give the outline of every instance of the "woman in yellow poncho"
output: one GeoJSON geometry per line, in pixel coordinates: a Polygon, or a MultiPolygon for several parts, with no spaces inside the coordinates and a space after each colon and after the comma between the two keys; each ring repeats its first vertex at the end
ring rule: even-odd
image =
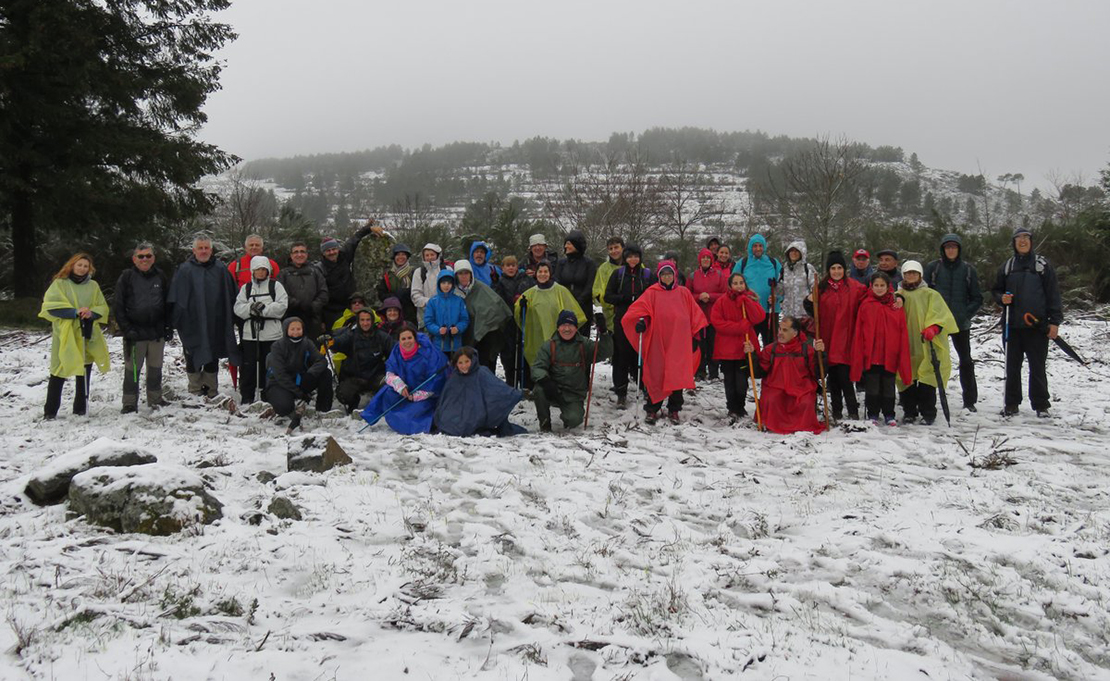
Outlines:
{"type": "Polygon", "coordinates": [[[585,314],[569,289],[553,281],[551,264],[545,260],[536,265],[535,276],[536,286],[527,289],[520,295],[515,304],[514,315],[517,326],[523,329],[525,365],[526,387],[530,387],[530,368],[535,359],[541,344],[548,342],[556,331],[558,314],[564,310],[574,311],[580,326],[587,321],[585,314]]]}
{"type": "Polygon", "coordinates": [[[78,253],[70,258],[55,276],[44,297],[39,317],[52,322],[52,338],[50,376],[44,413],[45,419],[54,419],[59,409],[63,387],[68,377],[76,377],[76,388],[73,405],[74,415],[85,415],[87,407],[88,383],[93,362],[103,374],[109,370],[109,356],[106,342],[101,327],[107,323],[109,308],[98,284],[91,278],[95,271],[91,257],[84,253],[78,253]]]}
{"type": "Polygon", "coordinates": [[[948,336],[960,330],[957,323],[941,294],[929,288],[922,279],[922,268],[919,262],[910,260],[902,265],[902,281],[897,295],[903,299],[908,332],[913,384],[903,385],[899,376],[897,383],[904,415],[903,423],[914,423],[919,415],[925,425],[931,425],[937,417],[937,376],[932,361],[931,345],[936,352],[940,365],[940,376],[942,383],[947,384],[951,371],[948,336]]]}

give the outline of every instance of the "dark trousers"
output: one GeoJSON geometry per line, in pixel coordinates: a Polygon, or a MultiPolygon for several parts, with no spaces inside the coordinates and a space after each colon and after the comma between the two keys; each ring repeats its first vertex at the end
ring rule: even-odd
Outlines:
{"type": "Polygon", "coordinates": [[[383,372],[369,379],[357,377],[345,376],[340,380],[336,393],[336,399],[350,412],[357,408],[363,394],[370,393],[376,393],[384,384],[385,376],[383,372]]]}
{"type": "Polygon", "coordinates": [[[614,392],[619,396],[627,396],[628,382],[637,380],[638,362],[638,353],[636,345],[639,341],[639,334],[630,339],[626,337],[621,322],[616,320],[614,332],[614,352],[612,362],[613,371],[612,378],[614,392]]]}
{"type": "Polygon", "coordinates": [[[159,404],[162,400],[162,374],[165,340],[160,339],[141,341],[124,341],[125,360],[122,402],[124,406],[138,406],[138,375],[142,373],[145,362],[147,368],[146,379],[147,404],[159,404]]]}
{"type": "MultiPolygon", "coordinates": [[[[316,392],[316,411],[321,412],[329,411],[332,407],[334,395],[331,376],[329,371],[319,380],[310,375],[302,375],[301,390],[307,393],[316,392]]],[[[285,416],[293,412],[300,395],[276,384],[271,384],[265,389],[264,398],[271,405],[278,416],[285,416]]]]}
{"type": "Polygon", "coordinates": [[[531,388],[531,382],[529,378],[529,369],[521,351],[521,335],[519,329],[514,325],[507,330],[502,330],[503,340],[499,354],[504,371],[506,383],[511,386],[523,388],[531,388]],[[518,375],[523,367],[523,382],[518,385],[518,375]]]}
{"type": "Polygon", "coordinates": [[[218,391],[218,360],[202,365],[194,362],[190,352],[184,351],[188,380],[188,390],[190,394],[214,397],[218,391]]]}
{"type": "Polygon", "coordinates": [[[827,367],[826,380],[826,387],[829,394],[834,418],[838,419],[842,418],[844,406],[846,405],[849,413],[858,415],[859,405],[852,382],[850,380],[850,366],[843,364],[831,364],[827,367]]]}
{"type": "Polygon", "coordinates": [[[727,412],[746,416],[746,398],[751,377],[747,358],[740,360],[721,360],[720,365],[723,376],[727,412]]]}
{"type": "Polygon", "coordinates": [[[675,390],[664,400],[653,403],[646,402],[644,408],[647,413],[652,414],[659,412],[665,401],[669,412],[676,412],[680,411],[684,403],[683,390],[675,390]]]}
{"type": "Polygon", "coordinates": [[[1033,408],[1038,411],[1047,410],[1051,405],[1046,370],[1047,355],[1050,341],[1046,333],[1037,329],[1011,328],[1006,354],[1005,402],[1006,407],[1017,407],[1022,401],[1021,371],[1024,361],[1028,358],[1029,368],[1028,395],[1033,408]]]}
{"type": "Polygon", "coordinates": [[[715,331],[712,326],[707,326],[704,330],[703,337],[698,340],[698,346],[701,352],[699,366],[697,371],[697,375],[704,376],[708,373],[709,378],[714,379],[718,378],[719,364],[712,360],[715,337],[715,331]]]}
{"type": "Polygon", "coordinates": [[[875,365],[863,373],[860,384],[864,387],[865,395],[865,407],[868,419],[877,419],[881,411],[885,420],[893,420],[895,416],[896,389],[895,382],[895,373],[884,370],[881,366],[875,365]]]}
{"type": "Polygon", "coordinates": [[[255,401],[256,390],[264,391],[266,387],[266,360],[273,342],[269,341],[248,341],[241,342],[241,352],[242,358],[239,373],[239,385],[242,404],[249,404],[255,401]]]}
{"type": "Polygon", "coordinates": [[[475,347],[478,353],[478,357],[479,363],[487,368],[492,372],[496,373],[496,367],[498,355],[501,350],[502,342],[502,333],[500,329],[488,332],[480,341],[476,342],[475,347]]]}
{"type": "MultiPolygon", "coordinates": [[[[59,410],[63,388],[67,378],[51,375],[49,378],[46,403],[44,407],[44,416],[48,418],[54,418],[59,410]]],[[[85,415],[87,408],[87,399],[88,393],[87,388],[91,375],[91,364],[85,364],[85,375],[75,377],[75,392],[73,404],[73,414],[78,415],[85,415]]]]}
{"type": "Polygon", "coordinates": [[[937,390],[933,386],[916,381],[901,392],[901,402],[905,419],[913,419],[920,415],[925,421],[935,421],[937,414],[937,390]]]}
{"type": "Polygon", "coordinates": [[[773,314],[769,312],[763,322],[760,323],[753,326],[753,330],[760,335],[763,346],[765,346],[775,341],[773,330],[771,327],[771,318],[773,314]]]}
{"type": "Polygon", "coordinates": [[[950,335],[951,340],[959,360],[959,373],[964,406],[973,405],[978,401],[978,393],[973,360],[971,352],[971,343],[970,330],[963,330],[950,335]]]}

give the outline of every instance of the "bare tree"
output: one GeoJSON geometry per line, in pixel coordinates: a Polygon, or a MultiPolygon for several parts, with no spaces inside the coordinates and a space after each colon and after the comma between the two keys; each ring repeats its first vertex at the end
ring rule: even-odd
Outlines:
{"type": "Polygon", "coordinates": [[[236,168],[226,175],[228,184],[221,197],[221,203],[215,212],[214,235],[217,240],[232,248],[240,247],[248,235],[256,233],[267,239],[276,227],[275,216],[278,208],[276,200],[271,191],[266,188],[260,180],[245,175],[241,168],[236,168]]]}
{"type": "Polygon", "coordinates": [[[819,251],[823,262],[825,253],[844,240],[851,222],[860,210],[858,193],[861,181],[868,167],[857,145],[842,137],[833,142],[826,136],[814,140],[799,151],[786,157],[779,165],[779,172],[769,171],[767,179],[767,189],[774,198],[780,211],[798,224],[811,245],[810,252],[819,251]]]}
{"type": "Polygon", "coordinates": [[[699,164],[690,164],[680,160],[666,168],[658,179],[657,188],[657,201],[662,224],[681,241],[685,242],[691,228],[711,220],[719,220],[730,212],[724,202],[716,197],[710,177],[699,164]]]}

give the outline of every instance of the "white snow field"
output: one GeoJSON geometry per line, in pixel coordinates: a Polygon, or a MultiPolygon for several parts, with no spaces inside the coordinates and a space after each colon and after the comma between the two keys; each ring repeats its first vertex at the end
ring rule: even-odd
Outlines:
{"type": "MultiPolygon", "coordinates": [[[[958,380],[949,383],[953,425],[885,427],[856,422],[819,436],[759,434],[749,423],[726,425],[721,383],[706,383],[687,402],[681,425],[645,426],[638,408],[618,412],[611,397],[609,366],[599,367],[589,429],[500,440],[397,436],[381,424],[359,436],[361,422],[334,414],[305,417],[305,431],[332,433],[355,463],[323,474],[286,473],[285,425],[190,403],[178,345],[170,348],[166,371],[175,406],[121,417],[121,345],[114,338],[112,372],[94,377],[89,418],[69,415],[69,389],[57,421],[42,421],[49,343],[9,342],[0,353],[0,568],[2,679],[694,679],[1110,679],[1110,335],[1104,321],[1066,324],[1062,332],[1093,364],[1088,370],[1051,348],[1049,369],[1055,416],[1038,420],[1025,402],[1017,418],[1002,420],[1000,337],[983,329],[976,349],[981,400],[976,415],[961,409],[958,380]],[[62,455],[100,439],[141,446],[164,463],[197,471],[223,505],[224,519],[165,538],[117,534],[68,516],[66,505],[37,507],[22,493],[29,477],[62,455]],[[266,510],[274,496],[285,496],[301,508],[303,520],[279,520],[266,510]]],[[[536,431],[535,410],[524,401],[514,420],[536,431]]]]}

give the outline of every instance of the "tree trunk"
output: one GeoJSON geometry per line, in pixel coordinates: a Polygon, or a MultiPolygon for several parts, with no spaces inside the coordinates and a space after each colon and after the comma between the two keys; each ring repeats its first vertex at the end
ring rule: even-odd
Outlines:
{"type": "Polygon", "coordinates": [[[37,242],[33,217],[33,206],[30,192],[18,191],[13,196],[11,215],[13,258],[14,270],[13,275],[13,289],[15,297],[40,297],[43,292],[37,266],[37,242]]]}

